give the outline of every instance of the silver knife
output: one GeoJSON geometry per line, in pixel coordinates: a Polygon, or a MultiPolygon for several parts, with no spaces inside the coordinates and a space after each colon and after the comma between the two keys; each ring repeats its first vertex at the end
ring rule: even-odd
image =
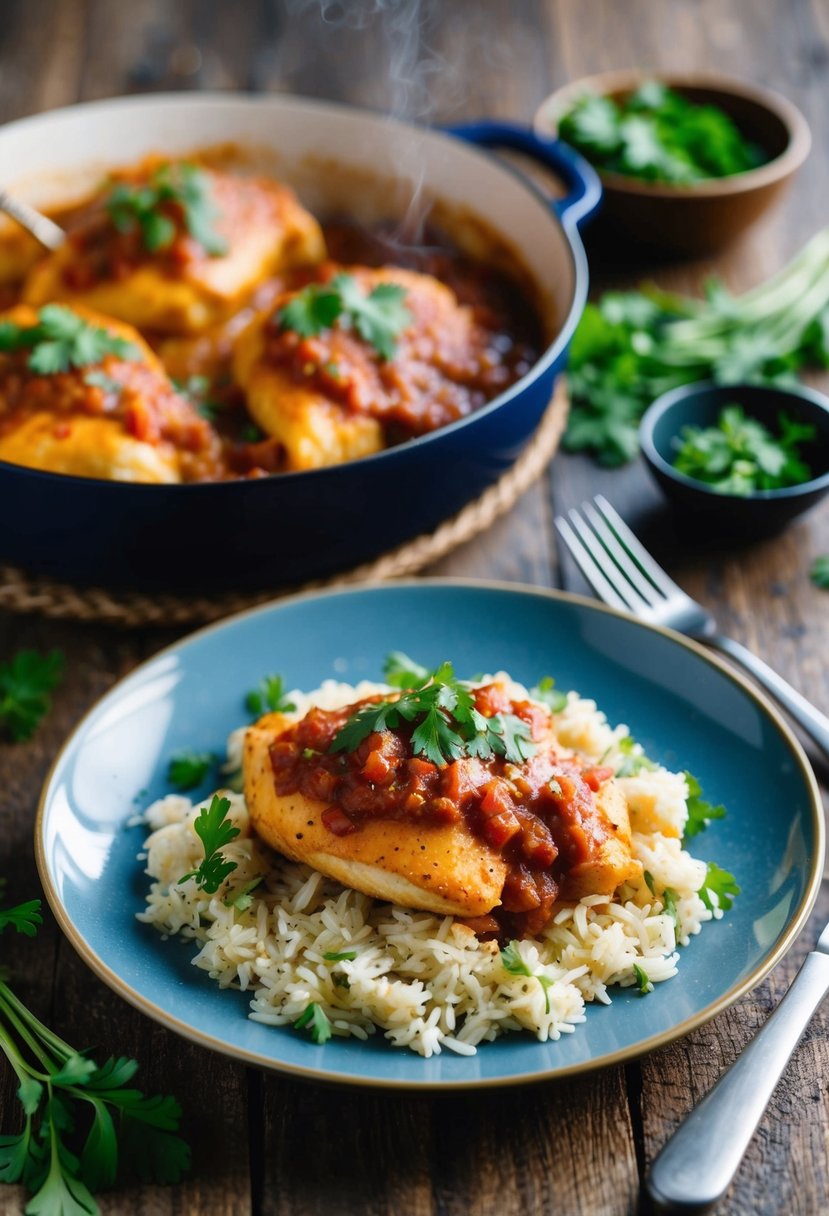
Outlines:
{"type": "Polygon", "coordinates": [[[683,1214],[702,1213],[710,1210],[724,1194],[737,1170],[772,1095],[813,1014],[829,990],[829,925],[825,926],[814,951],[809,953],[784,998],[759,1032],[705,1098],[692,1111],[657,1156],[645,1183],[657,1212],[683,1214]]]}

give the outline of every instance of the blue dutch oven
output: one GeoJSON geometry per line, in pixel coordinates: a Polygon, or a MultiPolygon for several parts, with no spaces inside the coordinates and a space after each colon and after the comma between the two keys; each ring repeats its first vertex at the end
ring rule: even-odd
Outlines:
{"type": "Polygon", "coordinates": [[[440,131],[420,128],[351,108],[295,98],[179,94],[118,99],[72,107],[13,123],[0,130],[0,165],[14,169],[1,183],[41,208],[83,193],[100,178],[102,169],[156,152],[175,155],[227,141],[255,151],[257,162],[296,187],[303,202],[317,215],[343,210],[365,223],[404,213],[414,191],[437,201],[441,226],[463,247],[483,229],[531,273],[545,325],[552,341],[529,373],[486,407],[447,427],[374,456],[338,466],[247,481],[185,485],[129,484],[47,474],[0,462],[0,491],[5,509],[0,534],[0,561],[71,581],[174,590],[291,585],[355,565],[435,527],[481,493],[512,465],[536,428],[549,402],[587,296],[587,262],[577,228],[599,204],[601,189],[593,168],[566,146],[510,124],[485,122],[440,131]],[[529,155],[564,181],[566,197],[552,202],[522,175],[484,150],[505,147],[529,155]]]}

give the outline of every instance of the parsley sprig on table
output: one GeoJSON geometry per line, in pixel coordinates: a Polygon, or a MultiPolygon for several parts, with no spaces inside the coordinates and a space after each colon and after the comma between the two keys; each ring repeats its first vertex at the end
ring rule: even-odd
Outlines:
{"type": "Polygon", "coordinates": [[[42,718],[49,710],[51,703],[50,695],[62,677],[64,660],[61,651],[53,650],[44,656],[32,650],[21,650],[0,665],[0,726],[16,741],[28,739],[34,732],[42,718]]]}
{"type": "Polygon", "coordinates": [[[115,185],[104,204],[117,230],[126,233],[139,229],[145,250],[151,253],[162,251],[173,243],[177,230],[176,222],[167,212],[171,203],[180,210],[188,234],[211,256],[221,256],[229,250],[227,242],[214,226],[221,215],[214,201],[209,175],[195,165],[184,162],[164,165],[157,169],[145,185],[133,185],[123,182],[115,185]]]}
{"type": "Polygon", "coordinates": [[[815,236],[789,265],[765,283],[740,296],[732,296],[716,280],[708,283],[704,300],[665,293],[650,285],[631,293],[609,292],[585,309],[569,350],[568,384],[571,406],[564,446],[570,451],[589,451],[603,465],[616,466],[632,459],[638,451],[638,426],[642,413],[657,397],[675,387],[709,378],[720,384],[753,383],[791,385],[803,367],[829,367],[829,227],[815,236]]]}
{"type": "Polygon", "coordinates": [[[796,485],[811,479],[811,469],[800,456],[799,446],[815,438],[816,427],[798,422],[781,413],[778,420],[780,433],[776,436],[760,422],[747,416],[739,404],[724,407],[713,426],[703,428],[687,426],[682,429],[673,463],[677,471],[706,484],[720,493],[739,496],[796,485]]]}
{"type": "Polygon", "coordinates": [[[354,751],[372,732],[398,729],[405,723],[413,726],[411,745],[413,751],[439,767],[465,756],[486,760],[499,755],[514,763],[522,763],[536,751],[528,724],[513,714],[482,715],[475,707],[474,695],[467,685],[456,678],[451,662],[445,662],[432,673],[396,651],[389,659],[386,668],[387,680],[407,689],[395,700],[383,700],[364,705],[351,716],[333,739],[330,748],[331,752],[354,751]]]}
{"type": "Polygon", "coordinates": [[[609,96],[585,93],[559,121],[559,135],[580,151],[594,164],[608,171],[651,181],[659,181],[682,185],[743,172],[759,165],[767,158],[758,146],[745,139],[729,116],[719,106],[695,104],[676,91],[654,80],[644,83],[620,103],[609,96]]]}
{"type": "Polygon", "coordinates": [[[0,354],[30,350],[26,366],[37,375],[50,375],[100,363],[109,355],[126,360],[140,360],[142,356],[137,346],[125,339],[89,322],[68,308],[57,304],[47,304],[39,310],[37,324],[24,327],[10,320],[0,322],[0,354]]]}
{"type": "Polygon", "coordinates": [[[198,887],[208,894],[215,894],[225,880],[237,867],[237,862],[226,860],[221,850],[239,835],[239,830],[227,817],[230,807],[230,800],[214,794],[209,805],[202,808],[193,826],[204,846],[204,857],[197,868],[185,874],[177,881],[181,884],[193,878],[198,887]]]}
{"type": "Polygon", "coordinates": [[[312,283],[301,290],[277,313],[277,320],[282,327],[306,337],[315,336],[334,325],[337,321],[357,331],[363,339],[371,345],[384,360],[392,359],[396,350],[397,338],[411,322],[412,316],[405,304],[406,288],[396,283],[380,283],[367,294],[353,275],[340,272],[327,284],[312,283]]]}
{"type": "Polygon", "coordinates": [[[825,590],[829,590],[829,555],[823,555],[816,558],[813,562],[810,569],[810,578],[814,585],[825,590]]]}
{"type": "MultiPolygon", "coordinates": [[[[91,1192],[113,1185],[127,1172],[146,1182],[176,1183],[190,1165],[190,1147],[177,1134],[182,1111],[173,1096],[147,1096],[129,1084],[139,1068],[135,1060],[111,1057],[100,1066],[84,1052],[76,1051],[35,1017],[4,981],[0,979],[0,1047],[18,1078],[18,1094],[25,1120],[22,1132],[0,1136],[0,1182],[21,1184],[33,1195],[24,1211],[31,1216],[97,1216],[99,1209],[91,1192]]],[[[41,921],[39,899],[0,911],[0,929],[12,924],[22,934],[34,936],[41,921]]]]}

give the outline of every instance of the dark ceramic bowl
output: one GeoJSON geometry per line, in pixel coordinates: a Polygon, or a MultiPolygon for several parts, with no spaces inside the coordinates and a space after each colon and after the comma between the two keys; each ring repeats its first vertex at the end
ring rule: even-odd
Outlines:
{"type": "Polygon", "coordinates": [[[713,104],[730,116],[745,137],[760,146],[770,159],[751,171],[689,185],[650,182],[598,169],[604,190],[602,220],[642,245],[681,255],[702,255],[719,249],[730,243],[777,201],[808,155],[812,139],[805,118],[789,100],[769,90],[719,74],[697,73],[657,73],[638,70],[620,70],[578,79],[557,90],[542,103],[535,116],[535,131],[546,136],[556,135],[559,119],[583,93],[592,92],[620,100],[654,77],[697,104],[713,104]]]}
{"type": "Polygon", "coordinates": [[[680,515],[690,522],[712,530],[712,534],[756,538],[779,531],[798,515],[816,505],[829,491],[829,398],[808,388],[786,389],[753,385],[720,385],[704,382],[678,388],[658,398],[644,415],[640,430],[641,449],[653,475],[680,515]],[[747,497],[725,495],[674,469],[672,462],[676,454],[675,442],[685,426],[707,427],[715,424],[723,407],[733,403],[741,404],[746,414],[776,432],[779,413],[815,426],[815,438],[799,450],[814,475],[808,482],[779,490],[759,491],[747,497]]]}

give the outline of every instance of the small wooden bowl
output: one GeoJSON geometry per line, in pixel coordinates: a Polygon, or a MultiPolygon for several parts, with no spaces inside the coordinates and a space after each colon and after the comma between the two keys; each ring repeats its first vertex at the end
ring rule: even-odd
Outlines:
{"type": "Polygon", "coordinates": [[[534,126],[539,135],[557,135],[559,119],[579,97],[590,91],[619,101],[648,80],[656,79],[698,104],[714,104],[730,116],[744,136],[761,147],[771,159],[756,169],[691,185],[654,183],[598,169],[604,189],[603,214],[614,228],[643,245],[682,255],[700,255],[716,251],[735,239],[777,201],[806,158],[811,146],[811,134],[805,118],[790,101],[771,91],[718,74],[693,73],[683,74],[645,72],[641,70],[620,70],[578,79],[560,88],[542,103],[535,115],[534,126]]]}

